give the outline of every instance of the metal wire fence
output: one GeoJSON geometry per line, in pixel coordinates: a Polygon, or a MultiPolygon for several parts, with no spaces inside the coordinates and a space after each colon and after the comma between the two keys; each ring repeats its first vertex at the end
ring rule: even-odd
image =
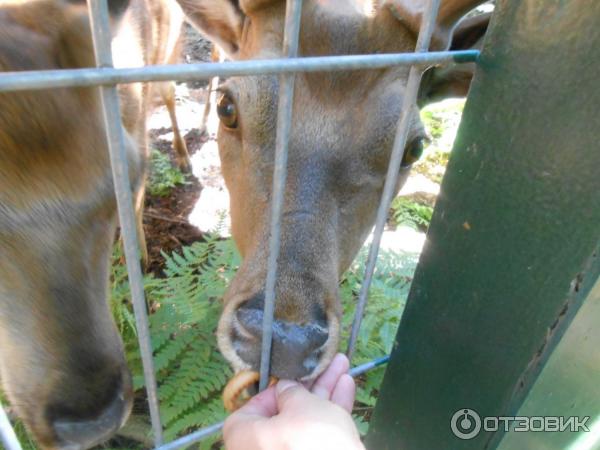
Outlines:
{"type": "MultiPolygon", "coordinates": [[[[381,54],[297,58],[302,0],[287,0],[284,41],[282,53],[285,58],[253,61],[156,66],[131,69],[113,69],[110,40],[107,0],[87,0],[97,68],[83,69],[0,73],[0,92],[80,86],[100,86],[102,102],[120,224],[144,370],[144,375],[156,450],[173,450],[190,445],[220,431],[224,423],[218,423],[192,433],[167,444],[163,444],[162,431],[148,322],[141,270],[138,257],[138,245],[124,143],[124,134],[121,124],[117,84],[124,83],[176,80],[185,81],[223,77],[265,74],[280,74],[280,87],[276,134],[276,151],[273,184],[273,204],[271,212],[268,268],[265,295],[260,388],[265,388],[269,375],[272,329],[284,186],[286,181],[288,144],[291,126],[295,74],[301,72],[371,69],[402,65],[411,67],[382,197],[378,209],[374,235],[369,251],[365,272],[347,351],[349,358],[353,355],[374,271],[384,226],[396,185],[409,127],[409,109],[416,103],[422,67],[433,64],[476,62],[479,51],[428,52],[441,0],[429,0],[414,53],[408,54],[381,54]]],[[[0,405],[0,439],[8,450],[21,449],[4,411],[0,405]]],[[[388,356],[351,369],[351,375],[356,376],[387,362],[388,356]]]]}

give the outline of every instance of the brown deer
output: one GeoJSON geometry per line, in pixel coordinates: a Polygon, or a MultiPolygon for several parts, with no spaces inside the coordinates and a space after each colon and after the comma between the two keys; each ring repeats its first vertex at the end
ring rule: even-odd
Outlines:
{"type": "MultiPolygon", "coordinates": [[[[303,73],[296,76],[292,127],[282,223],[281,248],[279,258],[271,368],[276,377],[311,379],[320,373],[338,350],[341,314],[338,287],[340,276],[350,264],[372,227],[381,194],[408,74],[408,67],[392,67],[384,69],[343,72],[303,73]]],[[[257,370],[259,363],[268,241],[268,230],[275,142],[278,76],[232,77],[220,86],[221,96],[217,106],[221,121],[218,138],[223,174],[230,194],[233,237],[243,257],[243,263],[225,296],[225,304],[218,331],[219,348],[236,370],[257,370]]],[[[370,7],[347,0],[304,0],[302,12],[299,55],[306,56],[406,52],[414,51],[426,0],[391,0],[370,7]]],[[[189,19],[235,60],[281,57],[285,10],[284,0],[178,0],[189,19]]],[[[460,19],[483,0],[442,0],[431,49],[461,48],[461,41],[470,46],[486,29],[456,26],[460,19]],[[472,37],[463,41],[464,33],[472,37]]],[[[435,80],[435,85],[422,86],[423,102],[457,90],[466,91],[471,77],[455,77],[452,70],[435,70],[424,81],[435,80]]],[[[415,103],[411,109],[412,123],[397,188],[404,184],[411,165],[421,154],[425,133],[415,103]]]]}
{"type": "MultiPolygon", "coordinates": [[[[121,342],[107,303],[109,262],[116,226],[116,206],[98,88],[65,88],[0,94],[0,380],[13,408],[44,449],[80,449],[92,446],[109,436],[125,422],[131,408],[132,389],[121,342]]],[[[0,71],[14,71],[92,67],[95,63],[86,5],[83,0],[0,0],[0,71]]],[[[176,3],[163,0],[109,0],[113,34],[113,52],[116,65],[160,64],[168,61],[174,50],[169,46],[177,40],[172,31],[181,25],[182,15],[176,3]]],[[[146,160],[146,116],[152,94],[149,84],[128,84],[119,88],[131,183],[135,192],[142,192],[146,160]]]]}

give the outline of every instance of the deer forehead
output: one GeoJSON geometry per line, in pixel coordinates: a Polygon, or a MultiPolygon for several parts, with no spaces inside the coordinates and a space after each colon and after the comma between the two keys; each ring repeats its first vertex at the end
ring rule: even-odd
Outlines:
{"type": "MultiPolygon", "coordinates": [[[[305,1],[301,21],[299,55],[305,56],[341,55],[389,52],[413,51],[416,40],[416,36],[413,31],[403,26],[391,14],[381,14],[377,17],[363,13],[363,8],[350,0],[333,0],[305,1]]],[[[285,2],[275,2],[269,5],[244,16],[241,34],[238,44],[239,52],[234,59],[269,58],[281,56],[282,46],[285,24],[285,2]]]]}

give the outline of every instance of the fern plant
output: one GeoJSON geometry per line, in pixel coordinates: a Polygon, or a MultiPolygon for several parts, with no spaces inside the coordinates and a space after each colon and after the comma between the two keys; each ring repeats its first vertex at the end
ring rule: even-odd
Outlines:
{"type": "MultiPolygon", "coordinates": [[[[418,260],[418,255],[410,253],[398,254],[381,250],[370,288],[368,301],[359,332],[355,353],[353,359],[353,365],[360,365],[390,353],[394,342],[395,336],[405,304],[415,268],[418,260]]],[[[354,316],[356,305],[364,274],[367,251],[364,247],[342,279],[340,289],[344,314],[342,322],[342,349],[346,348],[354,316]]],[[[366,434],[371,413],[377,400],[378,392],[385,370],[383,366],[365,373],[357,381],[355,410],[353,415],[361,436],[366,434]]]]}
{"type": "MultiPolygon", "coordinates": [[[[226,416],[222,405],[221,393],[225,384],[232,374],[228,365],[217,349],[215,332],[221,309],[220,301],[239,264],[239,257],[231,241],[222,241],[209,236],[206,241],[194,244],[170,255],[165,255],[165,278],[156,278],[149,276],[145,279],[145,290],[151,313],[149,319],[162,421],[165,428],[165,439],[171,440],[195,428],[205,426],[221,420],[226,416]]],[[[134,331],[130,331],[129,312],[116,314],[118,325],[130,340],[124,339],[129,365],[133,375],[134,389],[141,389],[144,384],[142,366],[134,331]]],[[[112,302],[119,301],[121,292],[126,291],[126,278],[113,284],[112,302]]],[[[210,448],[211,440],[202,443],[201,448],[210,448]]],[[[113,280],[118,280],[120,276],[113,271],[113,280]]],[[[116,309],[122,308],[119,302],[116,309]]]]}
{"type": "MultiPolygon", "coordinates": [[[[169,440],[195,429],[221,420],[226,416],[221,401],[221,391],[232,374],[228,365],[218,351],[214,334],[221,311],[220,299],[240,263],[239,257],[231,240],[221,241],[210,237],[204,242],[181,248],[181,253],[165,255],[166,262],[165,279],[149,278],[145,280],[147,298],[151,305],[150,324],[162,419],[165,430],[165,438],[169,440]]],[[[389,252],[381,252],[369,294],[369,301],[361,328],[353,363],[358,364],[370,361],[390,352],[418,256],[413,254],[400,255],[389,252]]],[[[340,290],[344,310],[342,340],[345,348],[354,315],[356,300],[362,281],[367,249],[363,249],[341,281],[340,290]]],[[[357,409],[355,418],[360,431],[365,434],[371,411],[375,403],[385,368],[379,368],[362,376],[357,385],[357,409]]],[[[134,376],[134,385],[137,390],[143,386],[141,363],[136,341],[127,344],[130,366],[134,376]]],[[[125,287],[122,283],[113,286],[113,301],[118,300],[125,287]]],[[[135,333],[127,331],[130,323],[128,314],[124,314],[120,327],[124,325],[127,336],[133,337],[135,333]]],[[[201,448],[210,448],[214,439],[203,443],[201,448]]]]}
{"type": "Polygon", "coordinates": [[[175,186],[189,184],[187,177],[181,170],[173,166],[170,160],[169,156],[156,149],[152,149],[150,155],[150,171],[147,190],[150,195],[163,197],[168,195],[175,186]]]}
{"type": "Polygon", "coordinates": [[[433,213],[433,207],[428,205],[419,203],[404,197],[396,197],[391,204],[391,214],[393,223],[397,225],[406,225],[416,229],[423,230],[427,229],[431,221],[433,213]]]}

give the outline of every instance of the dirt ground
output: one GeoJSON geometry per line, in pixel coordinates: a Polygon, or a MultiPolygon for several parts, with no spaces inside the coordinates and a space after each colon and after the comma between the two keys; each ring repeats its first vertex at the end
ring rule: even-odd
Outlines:
{"type": "MultiPolygon", "coordinates": [[[[144,215],[144,228],[148,246],[149,260],[147,271],[161,277],[164,261],[161,252],[171,253],[181,247],[202,239],[203,233],[187,220],[202,193],[203,185],[195,176],[189,175],[187,184],[174,188],[166,197],[146,195],[144,215]]],[[[194,30],[186,25],[184,30],[185,42],[182,62],[195,63],[210,60],[211,45],[194,30]]],[[[150,147],[169,155],[171,162],[175,161],[170,134],[172,130],[168,121],[162,120],[166,114],[165,108],[159,105],[153,116],[160,118],[161,122],[166,122],[168,127],[153,128],[150,124],[149,137],[150,147]]],[[[177,88],[177,96],[178,112],[181,104],[193,102],[197,104],[197,110],[201,112],[206,96],[207,82],[199,82],[181,83],[177,88]]],[[[199,126],[187,130],[184,136],[190,156],[198,153],[209,139],[209,134],[199,132],[201,113],[195,118],[199,126]]]]}
{"type": "MultiPolygon", "coordinates": [[[[200,196],[202,185],[195,177],[191,176],[188,179],[189,184],[175,187],[166,197],[146,195],[144,214],[144,228],[146,236],[149,259],[147,271],[159,276],[162,272],[164,261],[160,251],[170,253],[185,245],[189,245],[203,238],[201,231],[189,223],[187,218],[200,196]]],[[[198,149],[206,138],[196,133],[190,133],[184,137],[190,153],[198,149]]],[[[172,148],[169,142],[164,140],[156,140],[153,144],[154,148],[170,155],[172,161],[174,161],[172,148]]]]}

